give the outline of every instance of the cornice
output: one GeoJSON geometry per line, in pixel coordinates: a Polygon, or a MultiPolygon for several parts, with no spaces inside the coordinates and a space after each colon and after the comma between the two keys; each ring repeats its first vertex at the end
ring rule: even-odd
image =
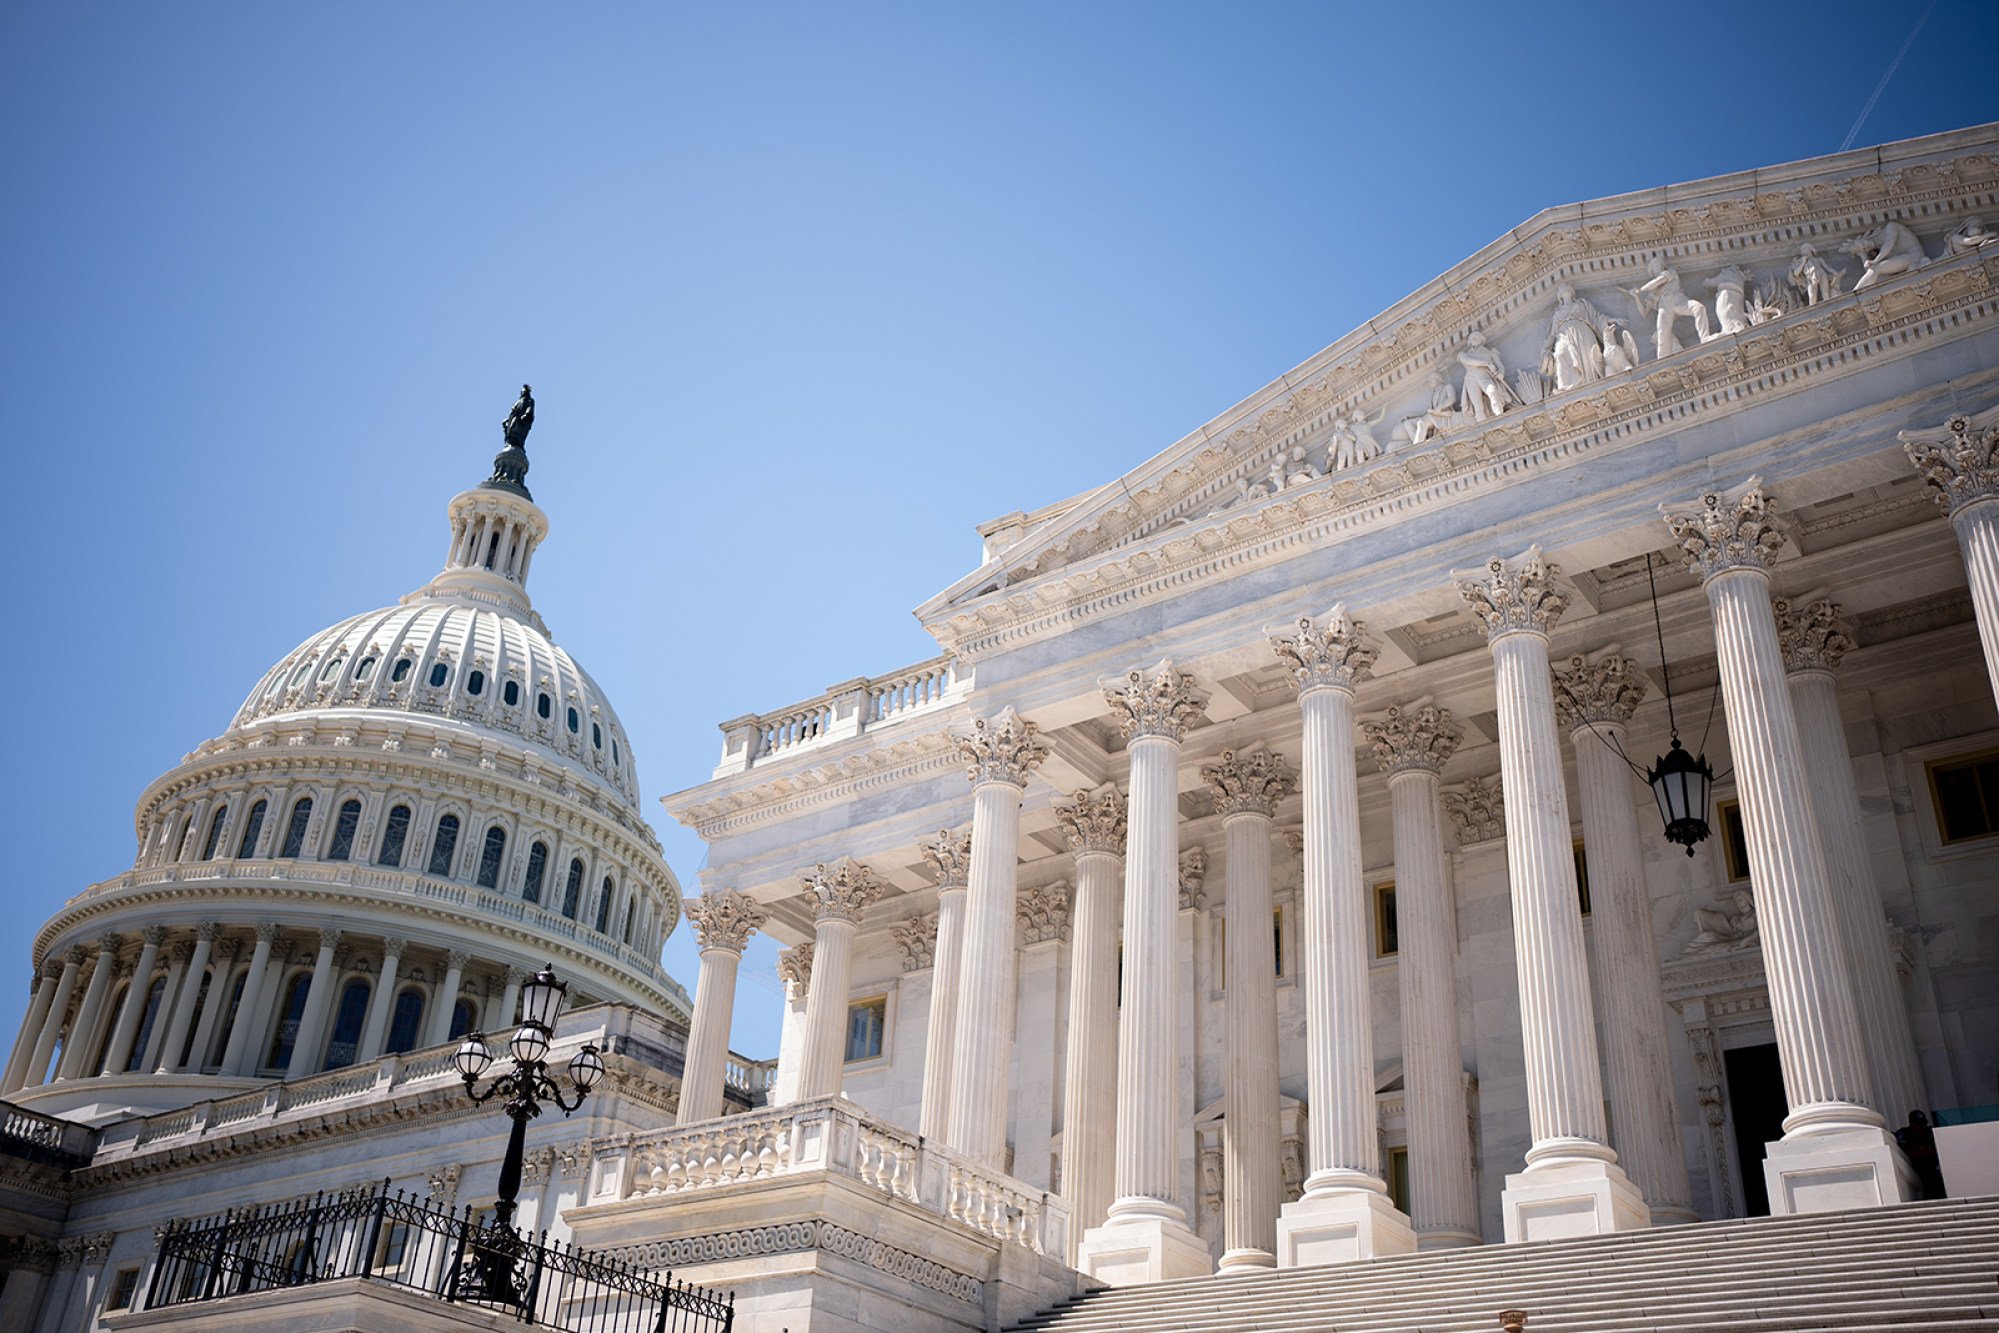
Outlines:
{"type": "MultiPolygon", "coordinates": [[[[674,818],[710,842],[774,821],[790,818],[803,811],[844,800],[874,790],[897,787],[963,770],[952,719],[939,719],[948,723],[934,730],[898,739],[889,745],[861,750],[701,800],[667,807],[674,818]]],[[[693,790],[709,790],[714,783],[693,790]]]]}

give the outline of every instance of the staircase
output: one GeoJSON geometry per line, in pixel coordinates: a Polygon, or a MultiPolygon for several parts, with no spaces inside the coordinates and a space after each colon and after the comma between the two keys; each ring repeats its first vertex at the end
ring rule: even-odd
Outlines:
{"type": "Polygon", "coordinates": [[[1499,1333],[1501,1310],[1525,1311],[1527,1333],[1783,1333],[1812,1329],[1854,1333],[1999,1333],[1999,1196],[1839,1213],[1727,1221],[1572,1240],[1437,1251],[1344,1265],[1098,1290],[1068,1301],[1014,1327],[1021,1333],[1483,1333],[1499,1333]]]}

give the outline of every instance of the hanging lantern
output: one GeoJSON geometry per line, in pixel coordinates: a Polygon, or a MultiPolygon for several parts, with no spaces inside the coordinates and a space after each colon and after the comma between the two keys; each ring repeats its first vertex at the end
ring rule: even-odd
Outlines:
{"type": "Polygon", "coordinates": [[[1665,827],[1665,837],[1671,842],[1685,846],[1689,857],[1694,855],[1695,846],[1709,837],[1711,830],[1705,817],[1714,774],[1704,754],[1696,760],[1684,749],[1678,736],[1674,735],[1667,755],[1658,758],[1645,777],[1655,796],[1665,827]]]}
{"type": "Polygon", "coordinates": [[[481,1032],[472,1032],[467,1034],[454,1056],[454,1063],[462,1077],[469,1083],[476,1080],[492,1062],[493,1057],[481,1032]]]}
{"type": "Polygon", "coordinates": [[[552,1031],[567,991],[567,985],[557,978],[549,964],[527,981],[521,992],[521,1021],[552,1031]]]}

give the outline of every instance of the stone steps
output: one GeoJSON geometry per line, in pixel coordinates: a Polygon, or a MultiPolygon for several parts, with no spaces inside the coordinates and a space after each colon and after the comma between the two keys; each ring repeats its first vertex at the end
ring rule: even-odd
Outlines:
{"type": "Polygon", "coordinates": [[[1025,1333],[1494,1333],[1501,1309],[1525,1309],[1530,1333],[1778,1333],[1821,1329],[1881,1333],[1999,1333],[1999,1197],[1797,1217],[1750,1219],[1565,1241],[1432,1252],[1339,1266],[1185,1281],[1088,1293],[1015,1326],[1025,1333]]]}

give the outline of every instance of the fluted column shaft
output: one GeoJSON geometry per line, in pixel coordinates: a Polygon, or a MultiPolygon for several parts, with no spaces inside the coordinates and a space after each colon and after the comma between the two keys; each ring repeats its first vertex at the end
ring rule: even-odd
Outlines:
{"type": "Polygon", "coordinates": [[[38,978],[5,1071],[4,1079],[0,1079],[0,1097],[20,1089],[28,1076],[28,1069],[42,1028],[46,1021],[52,998],[61,984],[56,974],[41,973],[38,978]]]}
{"type": "Polygon", "coordinates": [[[357,1063],[370,1061],[382,1055],[394,1006],[403,948],[392,945],[385,952],[378,981],[372,994],[361,1040],[357,1049],[357,1063]]]}
{"type": "Polygon", "coordinates": [[[1063,1114],[1063,1194],[1071,1202],[1073,1235],[1103,1224],[1114,1196],[1117,1129],[1118,951],[1122,890],[1122,855],[1103,847],[1076,854],[1076,890],[1072,912],[1071,968],[1063,1114]]]}
{"type": "Polygon", "coordinates": [[[419,1044],[426,1047],[441,1044],[449,1039],[452,1015],[459,997],[464,968],[469,959],[461,952],[453,952],[448,957],[445,975],[435,994],[432,1006],[426,1018],[423,1040],[419,1044]]]}
{"type": "Polygon", "coordinates": [[[1971,415],[1955,414],[1939,428],[1898,433],[1911,463],[1927,483],[1935,500],[1947,510],[1960,544],[1989,678],[1995,697],[1999,697],[1999,406],[1971,415]]]}
{"type": "Polygon", "coordinates": [[[1584,842],[1587,851],[1603,1045],[1604,1079],[1619,1160],[1659,1220],[1693,1221],[1684,1143],[1674,1101],[1674,1079],[1667,1038],[1666,1009],[1630,770],[1624,757],[1626,729],[1620,721],[1605,718],[1576,727],[1572,732],[1584,842]]]}
{"type": "Polygon", "coordinates": [[[317,1071],[324,1027],[333,1002],[333,959],[340,937],[338,931],[328,929],[321,932],[320,943],[308,987],[306,1001],[294,1040],[286,1074],[286,1078],[298,1078],[317,1071]]]}
{"type": "Polygon", "coordinates": [[[216,1029],[229,1007],[230,994],[235,958],[241,943],[237,941],[226,941],[214,951],[215,958],[206,999],[199,998],[193,1038],[186,1047],[187,1056],[182,1068],[197,1072],[209,1067],[211,1052],[219,1059],[219,1052],[213,1052],[219,1040],[216,1029]]]}
{"type": "Polygon", "coordinates": [[[1961,547],[1983,652],[1995,698],[1999,698],[1999,500],[1987,499],[1958,508],[1951,517],[1961,547]]]}
{"type": "Polygon", "coordinates": [[[937,931],[933,949],[932,983],[918,1132],[924,1137],[941,1139],[946,1132],[952,1096],[953,1059],[965,923],[966,888],[963,882],[939,886],[937,931]]]}
{"type": "Polygon", "coordinates": [[[1389,776],[1393,829],[1398,982],[1402,1021],[1403,1062],[1409,1162],[1410,1219],[1422,1249],[1446,1248],[1479,1243],[1480,1234],[1456,1008],[1455,966],[1456,944],[1455,914],[1445,870],[1440,813],[1440,778],[1434,770],[1403,768],[1389,776]]]}
{"type": "Polygon", "coordinates": [[[153,1072],[157,1067],[160,1051],[165,1048],[173,1011],[178,1005],[184,985],[188,984],[187,964],[193,945],[180,941],[169,953],[169,962],[162,989],[160,1007],[155,1014],[137,1064],[138,1072],[153,1072]]]}
{"type": "Polygon", "coordinates": [[[677,1122],[684,1125],[719,1116],[723,1113],[725,1068],[740,953],[718,945],[700,950],[700,969],[682,1077],[677,1122]]]}
{"type": "MultiPolygon", "coordinates": [[[[170,1073],[178,1070],[181,1051],[187,1046],[189,1034],[195,1020],[196,1006],[201,993],[201,982],[213,950],[214,930],[205,926],[197,935],[193,951],[184,974],[182,986],[176,995],[173,1010],[159,1058],[155,1063],[155,1072],[170,1073]]],[[[220,975],[210,986],[211,997],[222,986],[220,975]]]]}
{"type": "Polygon", "coordinates": [[[275,929],[265,926],[258,929],[255,946],[230,1030],[222,1063],[223,1072],[241,1077],[255,1072],[258,1054],[253,1043],[254,1031],[259,1027],[269,962],[276,935],[275,929]]]}
{"type": "Polygon", "coordinates": [[[812,976],[805,1009],[806,1032],[802,1050],[797,1099],[802,1101],[839,1093],[844,1070],[844,1044],[855,922],[842,918],[823,917],[816,923],[812,976]]]}
{"type": "Polygon", "coordinates": [[[1281,1198],[1277,1031],[1270,841],[1273,821],[1268,813],[1242,810],[1224,820],[1227,889],[1226,1012],[1229,1041],[1224,1128],[1226,1137],[1224,1216],[1225,1250],[1218,1267],[1223,1271],[1270,1268],[1275,1265],[1276,1221],[1281,1198]]]}
{"type": "Polygon", "coordinates": [[[118,943],[115,937],[107,937],[107,941],[100,944],[91,977],[71,1028],[57,1076],[64,1079],[88,1076],[88,1060],[94,1054],[92,1038],[100,1025],[115,966],[115,954],[118,943]]]}
{"type": "Polygon", "coordinates": [[[1865,1058],[1875,1098],[1870,1104],[1890,1126],[1904,1124],[1910,1111],[1929,1107],[1916,1057],[1902,988],[1891,956],[1884,911],[1861,830],[1862,814],[1831,670],[1808,669],[1791,672],[1788,683],[1838,917],[1849,966],[1865,1058]]]}
{"type": "Polygon", "coordinates": [[[495,1028],[506,1028],[514,1026],[519,1014],[520,993],[527,975],[523,969],[509,967],[505,978],[495,1028]]]}
{"type": "Polygon", "coordinates": [[[50,1061],[62,1030],[70,999],[74,993],[81,969],[82,955],[74,949],[65,959],[56,989],[47,1009],[45,1018],[31,1058],[21,1073],[16,1088],[39,1085],[46,1079],[50,1061]]]}
{"type": "Polygon", "coordinates": [[[974,789],[971,857],[953,1041],[951,1092],[944,1135],[947,1145],[995,1168],[1004,1161],[1008,1106],[1008,1082],[1016,1014],[1016,914],[1019,816],[1023,788],[1006,779],[981,781],[974,789]]]}

